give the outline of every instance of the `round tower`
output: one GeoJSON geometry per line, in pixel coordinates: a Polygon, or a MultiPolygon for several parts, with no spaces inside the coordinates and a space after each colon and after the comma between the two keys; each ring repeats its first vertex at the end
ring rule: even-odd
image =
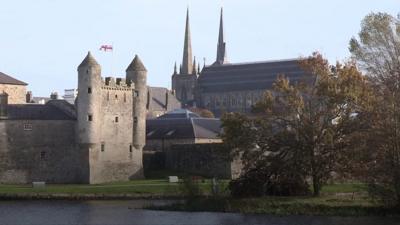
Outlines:
{"type": "Polygon", "coordinates": [[[101,114],[101,77],[101,68],[89,51],[86,57],[78,67],[78,94],[76,104],[77,109],[78,135],[78,141],[81,145],[87,146],[87,148],[93,148],[100,142],[101,114]]]}
{"type": "Polygon", "coordinates": [[[145,143],[146,125],[146,111],[147,89],[147,71],[137,54],[131,63],[126,70],[126,80],[131,80],[135,84],[135,88],[133,94],[133,140],[132,144],[136,149],[140,150],[144,147],[145,143]]]}

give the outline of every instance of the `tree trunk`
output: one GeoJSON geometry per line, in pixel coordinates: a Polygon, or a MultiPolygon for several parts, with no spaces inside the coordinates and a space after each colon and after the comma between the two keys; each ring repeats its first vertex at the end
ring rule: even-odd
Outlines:
{"type": "Polygon", "coordinates": [[[320,192],[321,186],[318,178],[314,173],[312,178],[313,186],[313,196],[319,196],[320,194],[320,192]]]}

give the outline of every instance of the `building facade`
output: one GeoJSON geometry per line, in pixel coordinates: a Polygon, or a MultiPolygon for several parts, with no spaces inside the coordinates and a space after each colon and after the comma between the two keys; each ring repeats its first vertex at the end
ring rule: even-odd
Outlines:
{"type": "Polygon", "coordinates": [[[64,100],[51,100],[45,104],[9,104],[7,92],[0,95],[0,183],[28,183],[34,181],[43,181],[53,183],[100,183],[127,180],[143,177],[142,150],[145,143],[146,100],[147,92],[147,71],[137,55],[126,70],[126,78],[101,78],[101,67],[89,52],[78,68],[78,93],[76,104],[72,105],[64,100]]]}
{"type": "Polygon", "coordinates": [[[180,73],[177,73],[176,66],[172,78],[172,88],[177,94],[178,99],[182,101],[184,107],[193,106],[210,110],[216,117],[220,117],[224,112],[237,112],[249,114],[254,104],[261,99],[266,91],[271,89],[278,75],[283,75],[289,78],[290,82],[300,82],[307,81],[306,72],[299,66],[299,59],[287,59],[258,62],[240,63],[229,63],[227,55],[226,44],[224,31],[223,12],[221,8],[219,31],[217,46],[216,62],[188,74],[186,68],[192,67],[191,58],[192,51],[190,41],[189,18],[187,13],[184,51],[184,55],[180,73]]]}
{"type": "Polygon", "coordinates": [[[0,73],[0,93],[4,93],[3,92],[8,94],[8,102],[11,104],[22,104],[26,102],[26,89],[27,83],[23,82],[12,77],[1,72],[0,73]]]}

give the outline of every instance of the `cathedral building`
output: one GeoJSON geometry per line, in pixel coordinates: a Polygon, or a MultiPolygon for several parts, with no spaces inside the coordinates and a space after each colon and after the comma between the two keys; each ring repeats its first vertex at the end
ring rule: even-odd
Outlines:
{"type": "Polygon", "coordinates": [[[214,63],[203,67],[201,71],[195,68],[195,60],[192,61],[192,56],[191,39],[189,25],[189,14],[187,14],[186,23],[185,39],[183,59],[180,71],[178,74],[176,67],[172,76],[172,88],[175,92],[177,97],[182,103],[183,107],[194,106],[207,109],[214,113],[215,116],[219,117],[225,112],[232,112],[251,113],[252,106],[263,97],[265,91],[271,89],[274,82],[278,75],[284,75],[292,82],[297,82],[305,78],[306,72],[299,66],[299,59],[287,59],[256,62],[234,63],[229,63],[227,55],[227,45],[225,39],[224,31],[223,10],[221,9],[216,59],[214,63]]]}

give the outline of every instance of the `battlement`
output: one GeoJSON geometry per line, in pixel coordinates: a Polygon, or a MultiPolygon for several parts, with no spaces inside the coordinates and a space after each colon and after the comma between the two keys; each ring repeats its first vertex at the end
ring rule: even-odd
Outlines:
{"type": "Polygon", "coordinates": [[[135,87],[134,83],[130,80],[127,80],[124,78],[104,77],[106,78],[102,80],[102,89],[115,90],[130,91],[134,89],[135,87]]]}

